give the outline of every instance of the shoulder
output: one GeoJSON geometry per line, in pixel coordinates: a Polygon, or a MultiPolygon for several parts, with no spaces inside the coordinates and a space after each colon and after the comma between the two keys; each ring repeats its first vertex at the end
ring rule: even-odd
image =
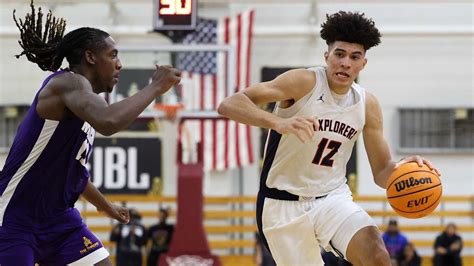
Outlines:
{"type": "Polygon", "coordinates": [[[307,68],[296,68],[298,69],[293,69],[286,72],[287,73],[294,75],[297,75],[298,77],[307,79],[307,81],[315,81],[316,79],[316,73],[314,70],[307,68]]]}
{"type": "Polygon", "coordinates": [[[366,98],[365,96],[366,102],[366,106],[368,110],[375,108],[379,108],[380,106],[379,102],[377,98],[374,94],[367,90],[365,90],[365,92],[366,98]]]}
{"type": "Polygon", "coordinates": [[[281,89],[285,90],[290,92],[292,98],[296,100],[302,97],[311,91],[315,86],[317,80],[315,72],[309,69],[294,69],[286,72],[282,74],[272,81],[273,84],[281,89]]]}
{"type": "Polygon", "coordinates": [[[316,83],[316,79],[317,80],[315,71],[308,69],[303,69],[299,68],[301,69],[293,69],[288,71],[281,75],[285,78],[290,80],[294,83],[296,83],[303,86],[304,87],[308,87],[312,88],[316,83]]]}
{"type": "Polygon", "coordinates": [[[82,75],[70,72],[66,72],[64,73],[56,76],[52,79],[48,85],[57,93],[61,94],[69,91],[85,89],[91,86],[89,80],[83,76],[82,75]]]}
{"type": "Polygon", "coordinates": [[[365,108],[366,112],[365,113],[367,118],[374,117],[378,117],[382,115],[382,112],[379,101],[376,96],[372,93],[366,90],[365,93],[365,108]]]}
{"type": "Polygon", "coordinates": [[[382,114],[381,107],[378,100],[375,95],[370,92],[366,90],[365,95],[366,93],[366,101],[365,106],[366,104],[365,110],[366,108],[365,114],[366,126],[373,128],[380,128],[382,124],[383,118],[382,114]]]}

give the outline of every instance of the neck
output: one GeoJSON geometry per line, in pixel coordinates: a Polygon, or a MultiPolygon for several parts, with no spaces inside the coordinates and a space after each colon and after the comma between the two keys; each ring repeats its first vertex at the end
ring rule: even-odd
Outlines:
{"type": "Polygon", "coordinates": [[[337,94],[338,94],[342,95],[347,94],[351,87],[350,86],[346,87],[342,86],[337,86],[333,84],[332,83],[329,79],[328,82],[328,84],[330,89],[337,94]]]}
{"type": "Polygon", "coordinates": [[[69,67],[69,69],[73,72],[79,74],[85,77],[90,83],[92,87],[94,93],[98,93],[97,94],[102,92],[100,89],[99,83],[95,78],[94,80],[94,76],[91,70],[84,67],[80,65],[72,67],[69,67]]]}

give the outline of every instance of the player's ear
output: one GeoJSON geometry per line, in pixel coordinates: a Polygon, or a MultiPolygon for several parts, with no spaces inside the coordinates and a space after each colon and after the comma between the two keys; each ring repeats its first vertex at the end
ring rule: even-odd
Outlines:
{"type": "Polygon", "coordinates": [[[96,57],[92,51],[88,50],[86,50],[84,56],[87,63],[94,65],[96,62],[96,57]]]}
{"type": "Polygon", "coordinates": [[[329,56],[329,52],[327,51],[325,51],[324,54],[325,61],[327,62],[329,56]]]}
{"type": "Polygon", "coordinates": [[[364,68],[365,66],[366,65],[368,61],[367,58],[364,57],[363,66],[364,68]]]}

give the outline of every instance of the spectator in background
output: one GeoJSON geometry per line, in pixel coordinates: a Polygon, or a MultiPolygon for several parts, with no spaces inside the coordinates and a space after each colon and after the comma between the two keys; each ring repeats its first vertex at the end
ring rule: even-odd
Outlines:
{"type": "Polygon", "coordinates": [[[171,241],[174,229],[174,226],[167,223],[167,219],[169,215],[169,209],[160,208],[159,213],[159,220],[158,224],[151,226],[148,231],[147,239],[151,240],[151,246],[147,261],[147,266],[157,266],[160,255],[167,252],[171,241]]]}
{"type": "Polygon", "coordinates": [[[110,239],[111,241],[116,242],[116,266],[135,266],[142,265],[142,252],[143,248],[146,243],[146,230],[141,221],[141,216],[136,209],[130,209],[130,220],[129,224],[119,224],[114,227],[111,234],[110,239]]]}
{"type": "Polygon", "coordinates": [[[408,242],[405,246],[403,250],[398,258],[398,266],[420,266],[421,264],[421,258],[417,253],[413,243],[408,242]]]}
{"type": "Polygon", "coordinates": [[[462,248],[462,240],[460,236],[456,234],[457,228],[455,224],[449,223],[443,233],[437,237],[434,246],[435,251],[435,255],[433,261],[434,266],[462,266],[462,260],[460,255],[462,248]]]}
{"type": "Polygon", "coordinates": [[[388,251],[392,261],[396,261],[398,257],[400,257],[401,254],[407,244],[407,239],[404,235],[400,233],[397,221],[392,219],[390,220],[389,221],[387,231],[383,234],[382,238],[388,251]]]}

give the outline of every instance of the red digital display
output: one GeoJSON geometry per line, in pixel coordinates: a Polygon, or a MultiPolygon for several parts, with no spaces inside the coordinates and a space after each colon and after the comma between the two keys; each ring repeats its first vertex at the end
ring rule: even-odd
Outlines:
{"type": "Polygon", "coordinates": [[[191,30],[195,28],[196,22],[196,14],[197,0],[155,0],[154,30],[191,30]]]}
{"type": "Polygon", "coordinates": [[[192,0],[160,0],[160,5],[159,14],[162,15],[190,15],[192,11],[192,0]]]}

